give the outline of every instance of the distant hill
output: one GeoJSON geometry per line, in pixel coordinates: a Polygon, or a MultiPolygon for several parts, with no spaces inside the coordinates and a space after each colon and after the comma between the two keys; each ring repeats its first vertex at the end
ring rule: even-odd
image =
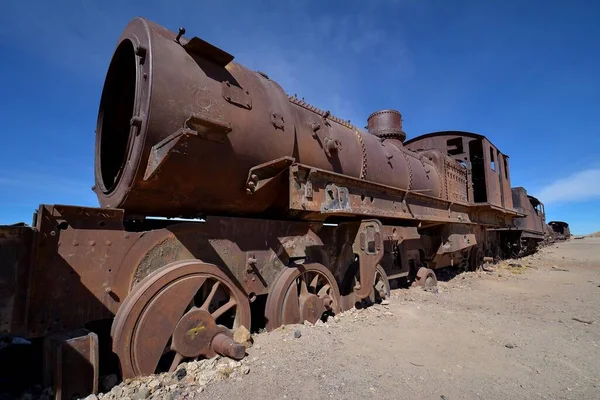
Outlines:
{"type": "Polygon", "coordinates": [[[600,237],[600,231],[587,235],[589,237],[600,237]]]}

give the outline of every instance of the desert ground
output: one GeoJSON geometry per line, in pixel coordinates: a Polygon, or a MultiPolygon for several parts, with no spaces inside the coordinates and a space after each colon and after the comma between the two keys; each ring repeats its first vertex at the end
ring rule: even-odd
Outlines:
{"type": "Polygon", "coordinates": [[[254,344],[242,362],[218,359],[183,364],[178,371],[118,385],[99,398],[121,398],[274,399],[446,399],[600,399],[600,238],[588,237],[554,244],[527,258],[507,261],[488,267],[487,271],[442,275],[437,290],[427,291],[417,288],[392,290],[392,298],[382,304],[359,310],[353,309],[323,323],[282,327],[272,332],[253,335],[254,344]]]}

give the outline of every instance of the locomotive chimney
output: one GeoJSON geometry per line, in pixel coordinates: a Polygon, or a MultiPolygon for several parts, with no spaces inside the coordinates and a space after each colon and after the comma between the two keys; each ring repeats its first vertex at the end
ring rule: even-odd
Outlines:
{"type": "Polygon", "coordinates": [[[398,110],[389,110],[382,110],[372,113],[368,118],[368,126],[367,128],[369,133],[381,138],[390,139],[396,139],[402,144],[406,138],[406,134],[402,129],[402,115],[398,110]]]}

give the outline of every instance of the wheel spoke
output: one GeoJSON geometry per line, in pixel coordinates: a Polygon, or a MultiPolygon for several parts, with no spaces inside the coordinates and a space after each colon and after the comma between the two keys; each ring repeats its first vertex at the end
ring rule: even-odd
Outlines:
{"type": "Polygon", "coordinates": [[[318,283],[319,278],[319,274],[315,274],[315,276],[310,283],[309,287],[312,288],[312,292],[310,292],[315,294],[318,283]]]}
{"type": "Polygon", "coordinates": [[[174,372],[179,364],[183,361],[183,355],[177,352],[176,352],[173,360],[169,369],[169,372],[174,372]]]}
{"type": "Polygon", "coordinates": [[[330,284],[325,284],[319,291],[317,294],[320,297],[322,297],[328,294],[331,288],[330,284]]]}
{"type": "Polygon", "coordinates": [[[214,319],[216,320],[226,312],[238,304],[234,298],[230,298],[230,300],[215,311],[211,314],[214,319]]]}
{"type": "Polygon", "coordinates": [[[220,285],[220,281],[216,281],[213,285],[210,292],[200,308],[201,309],[205,311],[208,311],[208,309],[220,285]]]}
{"type": "Polygon", "coordinates": [[[299,277],[300,281],[300,295],[305,295],[309,294],[309,291],[307,286],[305,276],[306,278],[306,274],[304,273],[299,277]]]}

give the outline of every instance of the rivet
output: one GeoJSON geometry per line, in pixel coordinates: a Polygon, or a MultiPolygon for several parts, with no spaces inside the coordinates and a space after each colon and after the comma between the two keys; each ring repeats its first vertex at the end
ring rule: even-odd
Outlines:
{"type": "Polygon", "coordinates": [[[106,243],[107,246],[111,246],[112,244],[113,243],[109,240],[107,240],[106,243]]]}
{"type": "Polygon", "coordinates": [[[76,247],[77,246],[79,245],[78,241],[76,240],[75,239],[72,243],[72,245],[76,247]]]}
{"type": "Polygon", "coordinates": [[[89,241],[89,245],[91,246],[95,246],[96,242],[94,240],[90,240],[92,241],[89,241]]]}

